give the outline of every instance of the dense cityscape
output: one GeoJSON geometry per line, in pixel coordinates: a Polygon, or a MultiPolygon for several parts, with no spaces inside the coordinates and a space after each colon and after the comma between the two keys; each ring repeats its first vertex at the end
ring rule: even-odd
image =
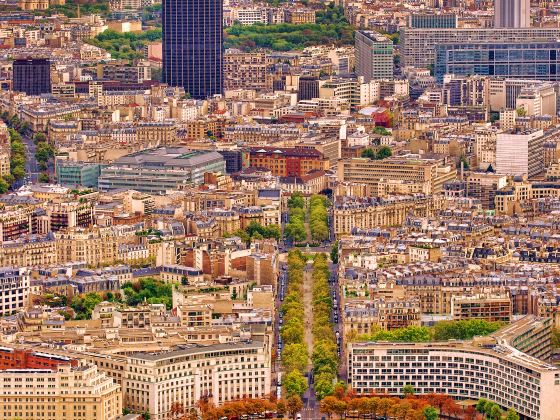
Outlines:
{"type": "Polygon", "coordinates": [[[251,419],[500,420],[560,420],[560,2],[525,0],[0,0],[0,420],[247,420],[251,419]]]}

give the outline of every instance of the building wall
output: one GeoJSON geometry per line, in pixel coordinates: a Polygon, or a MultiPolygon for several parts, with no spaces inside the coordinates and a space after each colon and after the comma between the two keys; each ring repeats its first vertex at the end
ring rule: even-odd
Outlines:
{"type": "Polygon", "coordinates": [[[393,44],[391,40],[378,33],[371,31],[356,31],[355,36],[356,72],[358,76],[363,76],[366,83],[373,79],[393,79],[393,44]]]}

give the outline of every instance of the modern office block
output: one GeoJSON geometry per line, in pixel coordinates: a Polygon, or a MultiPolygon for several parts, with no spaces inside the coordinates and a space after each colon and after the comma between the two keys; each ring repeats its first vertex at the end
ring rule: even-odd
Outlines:
{"type": "Polygon", "coordinates": [[[494,28],[525,28],[530,27],[530,0],[495,0],[494,28]]]}
{"type": "Polygon", "coordinates": [[[541,174],[544,169],[544,151],[543,147],[544,139],[544,135],[543,130],[521,130],[516,128],[509,131],[497,134],[496,145],[496,172],[499,174],[504,174],[516,176],[526,175],[532,177],[541,174]]]}
{"type": "Polygon", "coordinates": [[[34,59],[18,59],[13,62],[13,90],[19,92],[24,92],[29,95],[38,95],[51,92],[51,82],[50,71],[51,65],[49,60],[36,58],[34,59]]]}
{"type": "Polygon", "coordinates": [[[484,75],[525,79],[548,80],[560,80],[560,42],[528,41],[526,42],[477,42],[440,44],[435,47],[436,54],[435,63],[435,77],[441,83],[445,74],[453,74],[457,76],[478,75],[484,75]]]}
{"type": "Polygon", "coordinates": [[[56,164],[56,178],[58,183],[65,186],[74,187],[80,186],[92,188],[97,188],[101,165],[96,163],[84,162],[58,161],[56,164]]]}
{"type": "Polygon", "coordinates": [[[320,83],[318,78],[310,76],[303,76],[299,78],[298,91],[298,100],[307,100],[317,98],[319,97],[319,87],[320,83]]]}
{"type": "Polygon", "coordinates": [[[163,31],[162,35],[163,55],[163,81],[171,86],[181,86],[194,98],[201,99],[223,92],[223,2],[219,0],[165,0],[163,4],[162,19],[163,31]]]}
{"type": "Polygon", "coordinates": [[[365,82],[375,79],[393,79],[393,44],[390,39],[374,31],[356,31],[355,38],[356,72],[358,76],[363,76],[365,82]]]}
{"type": "Polygon", "coordinates": [[[99,179],[99,189],[105,191],[123,188],[136,190],[142,192],[156,194],[175,189],[186,184],[199,184],[203,182],[205,172],[213,172],[226,173],[226,165],[223,157],[217,152],[192,151],[184,147],[163,147],[155,149],[146,150],[124,156],[118,159],[111,165],[102,169],[99,179]]]}
{"type": "Polygon", "coordinates": [[[458,23],[458,19],[456,14],[450,13],[443,13],[439,14],[431,13],[422,13],[416,14],[417,13],[409,15],[409,28],[457,28],[458,23]]]}
{"type": "Polygon", "coordinates": [[[403,66],[411,66],[419,68],[427,68],[435,64],[435,49],[438,44],[456,44],[497,43],[515,43],[548,40],[555,40],[560,38],[560,28],[454,28],[450,29],[442,28],[425,29],[421,28],[404,28],[401,32],[400,42],[401,54],[401,59],[403,66]]]}

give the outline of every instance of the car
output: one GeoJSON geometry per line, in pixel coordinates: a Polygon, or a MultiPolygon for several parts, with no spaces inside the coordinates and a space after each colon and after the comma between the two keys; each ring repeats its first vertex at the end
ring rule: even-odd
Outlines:
{"type": "Polygon", "coordinates": [[[301,414],[299,413],[297,413],[296,418],[296,420],[301,420],[302,418],[301,414]]]}

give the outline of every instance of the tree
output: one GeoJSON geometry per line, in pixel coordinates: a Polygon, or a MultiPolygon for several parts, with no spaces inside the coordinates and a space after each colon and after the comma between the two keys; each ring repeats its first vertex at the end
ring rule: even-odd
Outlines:
{"type": "Polygon", "coordinates": [[[560,328],[553,328],[552,331],[552,344],[553,348],[560,348],[560,328]]]}
{"type": "Polygon", "coordinates": [[[42,142],[38,144],[35,154],[35,158],[39,161],[46,162],[51,158],[54,156],[54,150],[51,145],[45,142],[42,142]]]}
{"type": "Polygon", "coordinates": [[[183,404],[179,402],[173,402],[171,405],[170,410],[172,417],[175,418],[180,416],[185,413],[185,408],[183,404]]]}
{"type": "Polygon", "coordinates": [[[476,410],[481,413],[485,413],[485,410],[486,404],[490,401],[486,400],[488,399],[480,398],[477,403],[476,406],[476,410]]]}
{"type": "Polygon", "coordinates": [[[288,396],[289,397],[296,396],[300,396],[304,394],[308,387],[306,379],[300,371],[296,370],[292,370],[292,371],[285,375],[283,381],[284,387],[288,396]]]}
{"type": "Polygon", "coordinates": [[[333,245],[330,253],[330,257],[332,261],[334,264],[338,264],[339,257],[338,253],[339,241],[337,240],[333,245]]]}
{"type": "Polygon", "coordinates": [[[368,158],[371,160],[375,160],[376,158],[376,154],[374,150],[370,148],[366,148],[366,149],[362,151],[361,156],[363,158],[368,158]]]}
{"type": "Polygon", "coordinates": [[[84,295],[75,296],[72,301],[70,305],[76,314],[76,319],[81,320],[86,319],[90,319],[93,308],[103,300],[101,296],[98,293],[92,292],[84,295]]]}
{"type": "Polygon", "coordinates": [[[289,209],[290,208],[299,208],[303,209],[305,206],[305,201],[303,197],[303,194],[299,192],[294,192],[288,200],[287,204],[289,209]]]}
{"type": "Polygon", "coordinates": [[[41,142],[45,142],[46,140],[47,139],[45,134],[41,132],[37,132],[34,136],[34,141],[36,144],[41,142]]]}
{"type": "Polygon", "coordinates": [[[493,420],[500,420],[502,417],[503,412],[502,411],[498,404],[493,404],[492,408],[490,411],[490,413],[489,418],[493,420]]]}
{"type": "Polygon", "coordinates": [[[468,170],[470,166],[468,161],[464,155],[462,155],[457,165],[457,168],[460,169],[461,165],[462,163],[463,165],[464,170],[468,170]]]}
{"type": "Polygon", "coordinates": [[[320,372],[314,376],[314,388],[318,399],[322,400],[330,395],[334,392],[333,380],[333,374],[326,372],[320,372]]]}
{"type": "Polygon", "coordinates": [[[282,361],[283,365],[288,371],[297,370],[303,372],[307,366],[308,360],[308,355],[306,346],[302,343],[288,343],[284,348],[282,352],[282,361]]]}
{"type": "Polygon", "coordinates": [[[41,183],[48,183],[50,182],[50,178],[48,174],[44,172],[41,172],[38,177],[38,181],[41,183]]]}
{"type": "Polygon", "coordinates": [[[464,411],[464,420],[476,420],[477,416],[477,414],[476,409],[472,406],[468,406],[464,411]]]}
{"type": "Polygon", "coordinates": [[[323,398],[320,403],[320,412],[326,414],[330,419],[335,410],[336,404],[338,401],[337,397],[331,396],[326,396],[328,397],[323,398]]]}
{"type": "Polygon", "coordinates": [[[1,178],[0,179],[0,194],[3,194],[7,192],[9,188],[9,184],[7,183],[5,179],[1,178]]]}
{"type": "Polygon", "coordinates": [[[519,416],[516,411],[512,408],[511,408],[507,411],[505,420],[519,420],[520,417],[519,416]]]}
{"type": "Polygon", "coordinates": [[[431,406],[427,406],[423,411],[423,413],[425,420],[436,420],[439,418],[439,414],[437,410],[433,407],[431,406]]]}
{"type": "Polygon", "coordinates": [[[333,407],[334,413],[341,417],[344,415],[347,410],[347,403],[343,400],[337,400],[333,407]]]}
{"type": "Polygon", "coordinates": [[[405,384],[402,391],[405,397],[409,396],[413,396],[415,394],[415,390],[413,386],[409,384],[405,384]]]}
{"type": "Polygon", "coordinates": [[[389,411],[393,404],[392,404],[391,400],[390,400],[386,398],[382,398],[379,403],[378,405],[378,409],[381,414],[386,418],[389,411]]]}
{"type": "Polygon", "coordinates": [[[287,406],[286,401],[281,399],[282,400],[278,400],[276,406],[276,410],[277,414],[282,416],[286,413],[287,409],[287,406]]]}
{"type": "Polygon", "coordinates": [[[293,419],[299,411],[303,408],[303,403],[301,399],[298,395],[293,395],[288,398],[286,404],[287,411],[290,415],[293,419]]]}
{"type": "Polygon", "coordinates": [[[469,319],[471,320],[448,321],[444,321],[436,323],[433,329],[433,338],[437,341],[446,341],[450,339],[454,339],[467,340],[471,339],[475,336],[482,336],[490,334],[496,331],[504,325],[500,322],[492,322],[476,319],[469,319]]]}
{"type": "Polygon", "coordinates": [[[284,324],[281,329],[281,336],[283,340],[286,344],[291,343],[299,343],[303,342],[304,332],[302,321],[297,319],[288,319],[284,324]]]}
{"type": "Polygon", "coordinates": [[[381,160],[392,156],[392,149],[387,146],[383,146],[378,149],[376,158],[377,160],[381,160]]]}

